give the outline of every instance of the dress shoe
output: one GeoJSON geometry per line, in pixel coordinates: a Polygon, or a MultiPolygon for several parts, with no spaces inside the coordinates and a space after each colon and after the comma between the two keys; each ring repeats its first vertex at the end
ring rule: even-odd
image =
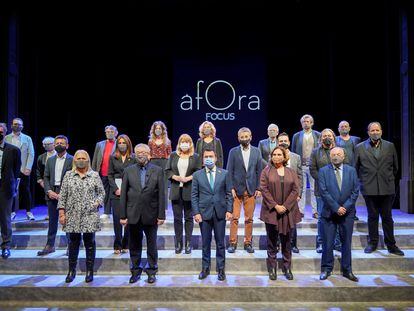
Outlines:
{"type": "Polygon", "coordinates": [[[229,254],[230,253],[235,253],[236,249],[237,249],[237,245],[235,244],[230,244],[227,250],[229,254]]]}
{"type": "Polygon", "coordinates": [[[70,269],[66,277],[65,281],[66,283],[70,283],[75,279],[76,275],[76,269],[70,269]]]}
{"type": "Polygon", "coordinates": [[[355,214],[354,219],[354,221],[359,221],[359,219],[355,214]]]}
{"type": "Polygon", "coordinates": [[[129,280],[129,283],[135,283],[141,278],[142,270],[137,270],[139,271],[133,271],[131,276],[129,280]]]}
{"type": "Polygon", "coordinates": [[[293,275],[290,269],[286,269],[284,272],[284,274],[287,280],[293,280],[293,275]]]}
{"type": "Polygon", "coordinates": [[[42,256],[55,252],[55,247],[48,245],[46,245],[43,250],[39,251],[38,250],[37,256],[42,256]]]}
{"type": "Polygon", "coordinates": [[[33,221],[35,220],[35,218],[32,212],[26,212],[26,216],[28,220],[33,221]]]}
{"type": "Polygon", "coordinates": [[[319,278],[321,280],[326,280],[331,274],[331,272],[323,271],[322,271],[319,278]]]}
{"type": "Polygon", "coordinates": [[[342,276],[354,282],[358,282],[358,278],[351,272],[347,272],[349,273],[345,273],[341,274],[344,275],[342,276]]]}
{"type": "Polygon", "coordinates": [[[255,251],[252,246],[251,244],[245,244],[244,246],[244,250],[245,250],[249,253],[254,253],[255,251]]]}
{"type": "Polygon", "coordinates": [[[93,270],[88,270],[86,271],[85,282],[88,283],[93,281],[93,279],[94,274],[93,270]]]}
{"type": "Polygon", "coordinates": [[[312,216],[314,219],[318,219],[318,213],[316,212],[315,213],[314,212],[312,216]]]}
{"type": "Polygon", "coordinates": [[[291,250],[292,250],[293,253],[299,253],[299,248],[298,250],[297,246],[292,246],[291,250]]]}
{"type": "Polygon", "coordinates": [[[389,253],[400,256],[404,256],[404,252],[399,248],[396,246],[392,246],[394,247],[389,247],[388,250],[389,253]]]}
{"type": "Polygon", "coordinates": [[[220,281],[224,281],[226,279],[226,275],[224,269],[219,269],[218,274],[218,280],[220,281]]]}
{"type": "Polygon", "coordinates": [[[277,269],[276,267],[274,268],[268,268],[269,278],[271,280],[276,280],[277,278],[277,269]]]}
{"type": "Polygon", "coordinates": [[[208,269],[203,269],[200,273],[198,277],[200,280],[203,279],[204,279],[210,274],[210,270],[208,269]]]}
{"type": "Polygon", "coordinates": [[[156,281],[156,277],[155,274],[148,274],[148,277],[147,282],[150,284],[154,283],[156,281]]]}
{"type": "Polygon", "coordinates": [[[323,251],[322,245],[318,245],[316,249],[317,254],[318,253],[322,253],[323,251]]]}
{"type": "Polygon", "coordinates": [[[188,241],[186,241],[185,246],[185,254],[191,254],[192,248],[191,243],[188,241]]]}
{"type": "Polygon", "coordinates": [[[365,247],[364,252],[365,253],[371,253],[375,251],[376,251],[377,247],[371,244],[369,244],[365,247]]]}
{"type": "Polygon", "coordinates": [[[3,259],[8,259],[6,258],[10,257],[11,253],[9,249],[2,249],[2,253],[1,255],[3,259]]]}

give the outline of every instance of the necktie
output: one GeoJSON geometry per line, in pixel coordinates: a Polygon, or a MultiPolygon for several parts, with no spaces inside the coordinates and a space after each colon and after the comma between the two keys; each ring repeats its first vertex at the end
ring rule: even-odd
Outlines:
{"type": "Polygon", "coordinates": [[[340,173],[340,169],[339,168],[335,168],[335,172],[336,178],[338,185],[338,186],[341,191],[342,182],[340,173]]]}
{"type": "Polygon", "coordinates": [[[141,167],[140,173],[141,183],[141,187],[144,188],[145,186],[145,179],[146,171],[145,167],[141,167]]]}
{"type": "Polygon", "coordinates": [[[213,172],[214,171],[210,170],[209,171],[210,186],[213,191],[214,188],[214,177],[213,172]]]}

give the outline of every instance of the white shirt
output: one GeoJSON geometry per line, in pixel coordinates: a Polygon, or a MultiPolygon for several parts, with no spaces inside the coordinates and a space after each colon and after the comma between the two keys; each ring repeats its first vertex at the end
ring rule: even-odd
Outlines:
{"type": "MultiPolygon", "coordinates": [[[[187,170],[189,165],[189,158],[182,158],[180,156],[177,165],[177,167],[179,172],[179,176],[181,177],[185,177],[186,175],[187,170]]],[[[183,187],[183,183],[181,181],[180,183],[180,187],[183,187]]]]}
{"type": "Polygon", "coordinates": [[[247,149],[242,148],[244,147],[242,146],[240,146],[241,148],[243,159],[244,164],[247,172],[248,168],[249,162],[251,148],[250,147],[250,143],[247,149]]]}
{"type": "MultiPolygon", "coordinates": [[[[216,172],[216,166],[215,166],[211,169],[213,177],[213,181],[215,182],[216,172]]],[[[206,170],[207,178],[208,180],[210,185],[210,168],[209,170],[206,166],[205,170],[206,170]]]]}
{"type": "Polygon", "coordinates": [[[67,153],[66,153],[61,157],[57,156],[56,158],[55,169],[55,186],[60,186],[61,184],[61,180],[63,168],[66,158],[67,153]]]}

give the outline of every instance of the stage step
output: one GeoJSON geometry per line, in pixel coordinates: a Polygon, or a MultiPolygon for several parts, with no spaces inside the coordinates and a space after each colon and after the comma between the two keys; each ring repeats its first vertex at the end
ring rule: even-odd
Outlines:
{"type": "MultiPolygon", "coordinates": [[[[65,254],[65,250],[59,250],[46,256],[37,257],[37,250],[12,250],[12,255],[7,261],[0,265],[0,274],[14,274],[18,271],[23,274],[62,274],[68,270],[68,258],[65,254]]],[[[380,250],[370,254],[366,254],[361,250],[354,250],[352,253],[353,259],[352,263],[355,274],[371,274],[414,273],[414,250],[405,250],[405,257],[390,254],[385,250],[380,250]]],[[[177,254],[172,250],[159,250],[159,274],[188,274],[197,275],[201,269],[201,250],[193,250],[192,254],[177,254]]],[[[232,254],[226,253],[226,271],[230,274],[252,274],[263,275],[267,274],[266,262],[267,252],[262,250],[249,254],[241,249],[232,254]]],[[[125,275],[129,274],[129,254],[115,255],[112,250],[98,250],[96,255],[95,268],[98,274],[108,274],[125,275]]],[[[303,250],[298,254],[293,254],[292,265],[292,271],[296,274],[316,274],[320,272],[320,261],[321,255],[312,250],[303,250]]],[[[79,255],[79,269],[85,272],[85,253],[82,248],[79,255]]],[[[335,252],[336,256],[335,263],[335,271],[339,272],[340,266],[340,252],[335,252]]],[[[215,251],[212,251],[212,265],[211,270],[215,272],[215,251]]],[[[279,266],[282,260],[279,252],[279,266]]],[[[146,252],[143,252],[143,258],[146,258],[146,252]]]]}

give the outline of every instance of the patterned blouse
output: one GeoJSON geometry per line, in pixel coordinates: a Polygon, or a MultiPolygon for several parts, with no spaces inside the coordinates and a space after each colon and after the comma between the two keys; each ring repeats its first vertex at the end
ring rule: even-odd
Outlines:
{"type": "Polygon", "coordinates": [[[105,191],[101,179],[97,172],[91,170],[83,177],[81,177],[78,172],[70,171],[65,174],[60,191],[60,197],[57,208],[65,210],[66,218],[66,223],[63,227],[63,231],[73,233],[90,233],[100,231],[101,227],[98,207],[104,203],[105,191]]]}
{"type": "Polygon", "coordinates": [[[151,139],[148,143],[148,144],[150,148],[150,152],[151,158],[161,158],[168,159],[172,151],[171,142],[167,141],[169,142],[158,145],[152,140],[151,139]]]}

